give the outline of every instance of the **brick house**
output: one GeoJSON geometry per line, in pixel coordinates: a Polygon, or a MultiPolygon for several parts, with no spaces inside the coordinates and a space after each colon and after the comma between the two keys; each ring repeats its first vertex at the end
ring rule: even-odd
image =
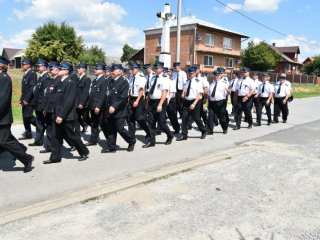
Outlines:
{"type": "Polygon", "coordinates": [[[300,53],[300,51],[299,46],[278,47],[277,47],[275,43],[271,44],[273,45],[268,45],[274,50],[281,55],[282,58],[278,64],[276,69],[274,71],[275,73],[279,73],[294,74],[299,73],[302,67],[302,64],[298,61],[298,57],[300,53]]]}
{"type": "MultiPolygon", "coordinates": [[[[248,36],[232,31],[202,20],[198,19],[194,16],[189,16],[181,18],[181,52],[180,57],[181,67],[185,68],[190,65],[196,64],[200,64],[202,71],[211,71],[220,65],[228,71],[239,68],[239,61],[241,53],[241,40],[250,38],[248,36]]],[[[145,34],[144,63],[153,63],[158,60],[161,49],[161,44],[162,26],[158,25],[157,27],[144,30],[145,34]]],[[[170,35],[170,42],[171,62],[175,61],[176,50],[177,20],[171,22],[170,35]]]]}

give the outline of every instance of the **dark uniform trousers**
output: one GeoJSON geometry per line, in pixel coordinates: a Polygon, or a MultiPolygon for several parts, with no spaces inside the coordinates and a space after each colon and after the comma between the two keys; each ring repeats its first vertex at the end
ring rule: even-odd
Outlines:
{"type": "Polygon", "coordinates": [[[288,105],[288,101],[287,100],[285,104],[283,104],[283,99],[284,101],[285,97],[281,97],[279,98],[275,98],[274,107],[274,121],[278,121],[278,116],[280,116],[280,111],[282,114],[282,118],[285,122],[286,121],[289,113],[288,105]]]}
{"type": "MultiPolygon", "coordinates": [[[[178,121],[177,114],[177,110],[178,106],[177,102],[176,97],[175,98],[171,98],[166,110],[168,117],[173,128],[176,132],[179,132],[180,130],[180,125],[178,121]]],[[[181,115],[182,117],[182,113],[181,111],[181,115]]]]}
{"type": "Polygon", "coordinates": [[[135,109],[133,106],[134,102],[136,101],[137,97],[130,97],[129,101],[128,110],[128,128],[131,133],[135,136],[136,128],[136,123],[134,122],[137,122],[142,129],[146,132],[146,134],[150,135],[150,129],[147,123],[146,118],[147,115],[146,110],[146,102],[144,98],[142,97],[139,102],[138,106],[135,109]]]}
{"type": "Polygon", "coordinates": [[[90,110],[91,120],[91,130],[90,141],[88,142],[96,143],[98,142],[99,134],[99,126],[100,126],[102,122],[103,114],[101,114],[101,109],[99,113],[100,114],[96,114],[94,110],[90,110]]]}
{"type": "Polygon", "coordinates": [[[36,128],[36,118],[33,114],[34,107],[33,105],[29,105],[27,106],[23,106],[22,109],[23,123],[27,134],[31,133],[31,125],[35,126],[36,128]]]}
{"type": "Polygon", "coordinates": [[[203,122],[206,126],[208,123],[208,117],[206,109],[204,109],[204,100],[203,98],[198,101],[201,102],[201,112],[200,110],[202,121],[203,119],[203,122]]]}
{"type": "Polygon", "coordinates": [[[76,134],[74,128],[75,124],[75,120],[72,120],[68,121],[64,121],[60,124],[56,124],[56,123],[53,124],[54,130],[54,135],[52,143],[50,160],[56,161],[60,161],[62,157],[62,153],[61,148],[62,148],[63,140],[64,139],[70,144],[76,148],[80,156],[87,155],[89,154],[89,150],[87,148],[83,143],[80,138],[78,134],[76,134]]]}
{"type": "Polygon", "coordinates": [[[219,120],[221,126],[223,130],[227,130],[228,126],[229,119],[228,118],[227,119],[228,113],[226,109],[227,103],[227,99],[223,99],[225,100],[215,101],[209,101],[209,111],[208,128],[208,132],[212,134],[213,133],[214,125],[214,120],[215,116],[217,116],[219,120]]]}
{"type": "Polygon", "coordinates": [[[89,111],[90,110],[86,107],[82,109],[76,108],[77,117],[76,126],[76,130],[79,134],[80,132],[80,125],[83,129],[84,128],[91,125],[90,120],[89,111]]]}
{"type": "Polygon", "coordinates": [[[176,104],[177,112],[179,112],[180,117],[182,117],[183,105],[183,98],[181,97],[182,95],[183,90],[177,90],[175,100],[176,100],[176,104]]]}
{"type": "Polygon", "coordinates": [[[252,125],[252,115],[251,111],[253,102],[251,97],[245,102],[243,102],[243,100],[244,96],[238,96],[237,105],[237,110],[235,118],[237,127],[238,126],[241,126],[242,116],[243,111],[245,115],[245,118],[248,122],[249,125],[252,125]]]}
{"type": "Polygon", "coordinates": [[[182,123],[182,135],[185,137],[189,136],[188,135],[188,124],[190,117],[191,116],[196,123],[199,129],[202,133],[206,132],[205,126],[204,125],[201,119],[201,109],[203,105],[203,101],[200,101],[200,99],[193,110],[190,109],[190,106],[193,104],[194,100],[184,100],[183,106],[182,123]]]}
{"type": "Polygon", "coordinates": [[[268,97],[260,97],[260,106],[259,113],[261,117],[262,113],[263,107],[265,107],[267,114],[268,119],[268,123],[271,123],[271,101],[268,105],[267,103],[268,97]]]}
{"type": "Polygon", "coordinates": [[[155,143],[156,125],[158,123],[162,131],[166,133],[167,137],[168,138],[172,138],[174,137],[169,128],[166,122],[166,115],[167,101],[164,101],[161,112],[157,112],[157,108],[159,104],[160,100],[161,99],[150,99],[149,101],[148,122],[151,131],[150,134],[150,141],[153,145],[155,143]]]}
{"type": "Polygon", "coordinates": [[[44,139],[44,133],[46,129],[46,122],[45,117],[43,113],[43,111],[36,111],[36,120],[37,124],[36,129],[36,135],[35,142],[39,143],[39,144],[43,145],[44,139]]]}
{"type": "Polygon", "coordinates": [[[236,110],[236,105],[235,96],[235,92],[231,91],[231,98],[232,110],[232,114],[235,114],[236,110]]]}
{"type": "Polygon", "coordinates": [[[261,123],[261,114],[259,110],[261,108],[260,106],[260,102],[259,97],[255,98],[254,96],[253,99],[253,105],[255,106],[256,114],[256,121],[257,123],[261,123]]]}
{"type": "Polygon", "coordinates": [[[27,148],[22,144],[18,142],[18,140],[12,135],[11,130],[11,124],[6,124],[8,125],[0,125],[0,149],[3,149],[7,151],[13,155],[16,159],[20,160],[23,164],[27,164],[28,163],[32,160],[32,156],[26,153],[27,148]]]}
{"type": "Polygon", "coordinates": [[[131,144],[136,142],[136,140],[133,134],[129,131],[125,129],[125,122],[126,118],[125,117],[115,118],[110,118],[109,116],[108,121],[107,127],[108,129],[108,145],[110,149],[115,150],[116,150],[117,147],[116,142],[117,137],[117,133],[119,133],[122,138],[128,143],[131,144]]]}

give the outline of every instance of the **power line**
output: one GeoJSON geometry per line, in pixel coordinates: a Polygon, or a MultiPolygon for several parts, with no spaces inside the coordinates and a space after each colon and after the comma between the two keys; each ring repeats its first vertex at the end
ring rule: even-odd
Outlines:
{"type": "Polygon", "coordinates": [[[246,15],[240,12],[235,9],[234,9],[228,5],[218,0],[215,0],[219,3],[230,9],[235,12],[248,19],[263,27],[281,35],[297,41],[317,46],[320,46],[320,44],[310,42],[306,41],[290,36],[279,31],[266,25],[261,23],[246,15]]]}

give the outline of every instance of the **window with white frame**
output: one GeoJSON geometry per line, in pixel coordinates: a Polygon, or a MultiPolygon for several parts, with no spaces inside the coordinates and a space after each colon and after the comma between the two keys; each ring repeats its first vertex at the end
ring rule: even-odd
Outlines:
{"type": "Polygon", "coordinates": [[[204,65],[207,66],[213,66],[214,64],[213,60],[214,60],[212,55],[204,55],[204,65]]]}
{"type": "Polygon", "coordinates": [[[214,39],[213,35],[209,34],[206,34],[205,37],[205,44],[210,46],[214,46],[214,39]]]}
{"type": "Polygon", "coordinates": [[[158,37],[158,46],[162,46],[161,45],[162,36],[160,34],[158,37]]]}
{"type": "Polygon", "coordinates": [[[233,58],[226,58],[226,68],[233,68],[234,60],[233,58]]]}
{"type": "Polygon", "coordinates": [[[233,39],[224,37],[223,40],[223,48],[226,49],[232,49],[232,40],[233,39]]]}

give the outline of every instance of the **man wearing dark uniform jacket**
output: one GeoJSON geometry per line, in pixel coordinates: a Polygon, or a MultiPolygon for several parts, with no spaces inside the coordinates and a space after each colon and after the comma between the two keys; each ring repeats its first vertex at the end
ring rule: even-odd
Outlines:
{"type": "Polygon", "coordinates": [[[99,128],[102,122],[103,115],[102,112],[104,108],[105,96],[107,90],[106,80],[103,74],[104,74],[104,69],[105,65],[100,63],[96,63],[94,69],[94,73],[96,77],[97,78],[93,79],[91,85],[89,93],[89,105],[91,120],[91,133],[89,142],[86,145],[88,146],[97,145],[98,140],[99,136],[99,128]]]}
{"type": "Polygon", "coordinates": [[[63,142],[63,139],[67,139],[76,149],[80,156],[79,161],[83,161],[87,159],[89,152],[88,150],[81,140],[80,136],[76,133],[74,128],[76,119],[75,105],[76,89],[76,82],[75,82],[69,78],[69,73],[72,69],[72,65],[67,62],[62,62],[59,67],[59,74],[61,78],[54,91],[56,95],[56,99],[53,116],[54,122],[54,137],[52,142],[51,155],[49,160],[43,162],[44,164],[48,164],[61,162],[62,155],[61,150],[63,142]]]}
{"type": "Polygon", "coordinates": [[[87,130],[89,123],[89,111],[88,107],[89,97],[89,92],[91,83],[91,79],[86,75],[87,65],[88,64],[84,63],[80,62],[77,66],[78,76],[79,74],[79,79],[77,83],[77,87],[76,104],[77,120],[76,129],[80,134],[80,125],[82,128],[82,130],[83,134],[87,130]]]}
{"type": "MultiPolygon", "coordinates": [[[[40,76],[37,81],[34,91],[35,107],[37,124],[36,127],[36,138],[34,142],[35,143],[30,143],[29,146],[42,146],[44,142],[44,134],[46,127],[46,122],[44,114],[43,114],[45,106],[45,90],[50,84],[52,80],[47,71],[48,64],[45,60],[41,59],[39,59],[37,63],[38,71],[40,74],[40,76]]],[[[51,144],[50,142],[45,143],[47,144],[46,148],[49,149],[51,144]]]]}
{"type": "Polygon", "coordinates": [[[9,61],[0,55],[0,100],[1,98],[0,105],[0,150],[5,150],[12,154],[15,158],[22,162],[24,166],[24,173],[29,172],[33,169],[32,164],[34,157],[26,153],[27,148],[22,144],[18,142],[11,132],[11,125],[13,121],[11,102],[12,96],[12,82],[10,76],[6,72],[9,61]]]}
{"type": "Polygon", "coordinates": [[[22,62],[22,68],[24,72],[22,81],[21,94],[20,103],[22,107],[22,113],[25,130],[23,137],[20,137],[19,140],[30,139],[32,138],[31,128],[31,124],[36,127],[36,119],[33,114],[34,106],[34,96],[33,91],[34,87],[36,84],[37,80],[37,76],[35,72],[31,69],[31,60],[29,59],[23,59],[22,62]]]}
{"type": "Polygon", "coordinates": [[[122,69],[123,69],[121,64],[113,64],[111,69],[113,77],[108,86],[107,91],[107,102],[106,110],[108,114],[108,143],[109,147],[100,151],[103,153],[112,153],[116,152],[117,145],[116,144],[116,137],[118,132],[124,140],[129,144],[127,150],[130,152],[134,150],[134,146],[136,142],[134,135],[129,131],[124,128],[125,122],[126,117],[127,119],[128,111],[127,105],[128,103],[128,98],[129,84],[127,80],[122,76],[122,69]]]}

